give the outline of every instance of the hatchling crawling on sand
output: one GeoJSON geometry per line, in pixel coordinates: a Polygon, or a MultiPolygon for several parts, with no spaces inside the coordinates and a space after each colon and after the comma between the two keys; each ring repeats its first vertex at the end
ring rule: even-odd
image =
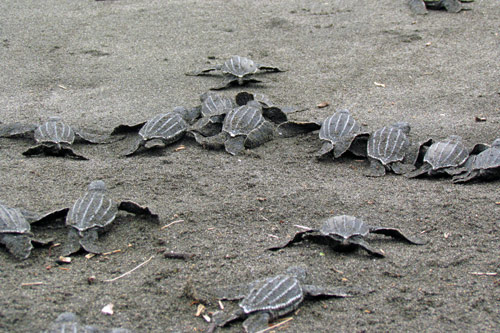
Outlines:
{"type": "Polygon", "coordinates": [[[286,243],[282,245],[270,248],[268,250],[275,251],[287,247],[295,243],[305,240],[309,240],[317,243],[330,245],[334,249],[338,251],[351,251],[357,248],[361,248],[370,254],[377,257],[384,257],[385,255],[383,251],[371,247],[364,239],[369,233],[381,234],[392,237],[411,244],[420,245],[426,244],[424,241],[406,236],[398,229],[376,226],[370,226],[366,224],[360,219],[356,217],[347,215],[342,215],[326,219],[319,229],[308,229],[296,233],[294,237],[286,243]]]}
{"type": "Polygon", "coordinates": [[[233,100],[221,94],[214,92],[207,92],[200,95],[201,104],[200,109],[201,117],[190,127],[190,131],[196,132],[204,136],[214,136],[221,132],[224,119],[226,114],[230,112],[235,106],[233,100]]]}
{"type": "Polygon", "coordinates": [[[198,133],[194,132],[193,133],[197,142],[206,148],[219,149],[224,147],[227,152],[233,155],[241,153],[246,148],[253,148],[271,140],[274,136],[274,125],[264,117],[261,104],[255,101],[250,101],[245,105],[234,108],[225,117],[221,132],[215,136],[205,137],[198,133]]]}
{"type": "Polygon", "coordinates": [[[224,80],[223,85],[216,87],[210,89],[213,90],[219,90],[227,88],[234,84],[243,85],[250,82],[262,82],[259,80],[254,78],[252,75],[260,71],[271,72],[279,72],[283,71],[276,67],[256,63],[252,60],[248,58],[235,55],[231,57],[222,64],[215,65],[202,70],[185,73],[189,76],[194,76],[205,75],[213,71],[219,70],[223,73],[224,80]]]}
{"type": "Polygon", "coordinates": [[[424,156],[422,165],[417,169],[405,175],[410,178],[418,177],[426,174],[430,176],[443,174],[454,175],[461,172],[461,167],[467,160],[469,156],[469,151],[462,142],[461,136],[452,135],[445,140],[433,143],[427,150],[424,156]]]}
{"type": "Polygon", "coordinates": [[[109,142],[110,138],[108,135],[96,134],[77,127],[70,126],[63,122],[61,118],[57,116],[53,116],[48,119],[48,121],[41,125],[15,123],[13,124],[4,124],[0,125],[0,137],[13,137],[33,135],[35,140],[38,145],[28,149],[22,154],[28,156],[44,154],[54,156],[67,156],[76,159],[85,160],[88,158],[75,153],[71,148],[72,144],[78,139],[95,144],[109,142]]]}
{"type": "Polygon", "coordinates": [[[375,177],[385,176],[387,170],[391,170],[397,174],[404,174],[415,169],[414,165],[421,147],[425,142],[417,146],[411,145],[408,136],[410,129],[409,123],[405,122],[399,122],[392,125],[383,127],[371,134],[367,144],[367,154],[370,165],[368,172],[366,172],[366,176],[375,177]]]}
{"type": "Polygon", "coordinates": [[[94,326],[81,324],[79,318],[73,313],[69,312],[65,312],[60,314],[54,322],[53,322],[48,330],[44,331],[44,333],[108,333],[130,333],[129,329],[116,328],[106,329],[102,329],[94,326]]]}
{"type": "Polygon", "coordinates": [[[88,252],[97,254],[102,253],[101,249],[97,246],[98,234],[108,226],[115,220],[118,210],[123,210],[138,215],[142,215],[154,219],[158,219],[157,215],[152,213],[147,207],[143,207],[131,201],[123,201],[118,204],[107,196],[105,182],[97,180],[90,183],[88,190],[82,197],[77,200],[69,210],[66,217],[66,225],[70,228],[67,241],[63,250],[63,255],[67,256],[77,252],[82,248],[88,252]]]}
{"type": "Polygon", "coordinates": [[[176,107],[173,111],[156,115],[146,122],[142,122],[134,125],[119,125],[112,131],[112,135],[138,131],[138,136],[134,141],[129,149],[123,153],[126,156],[130,156],[139,152],[141,148],[149,149],[158,148],[162,148],[179,140],[185,135],[189,127],[189,123],[199,117],[200,112],[199,108],[188,109],[183,107],[176,107]]]}
{"type": "Polygon", "coordinates": [[[32,243],[43,245],[50,243],[50,240],[36,240],[31,232],[31,224],[33,223],[51,220],[54,220],[65,217],[68,209],[64,209],[56,211],[40,216],[25,210],[16,208],[9,207],[0,203],[0,244],[5,245],[8,250],[18,259],[24,259],[28,258],[33,248],[32,243]]]}
{"type": "Polygon", "coordinates": [[[460,171],[460,174],[453,176],[453,183],[464,183],[476,179],[482,179],[491,180],[500,179],[500,138],[498,138],[492,142],[491,147],[481,144],[475,146],[464,166],[460,171]]]}
{"type": "Polygon", "coordinates": [[[218,327],[223,327],[230,323],[239,319],[244,319],[243,326],[245,332],[251,333],[260,331],[268,328],[268,322],[293,311],[298,308],[307,297],[339,297],[341,298],[350,296],[345,291],[340,288],[330,288],[313,285],[305,284],[306,274],[305,268],[295,266],[289,268],[285,273],[254,281],[248,284],[237,286],[232,286],[218,291],[218,298],[229,300],[241,300],[239,304],[239,309],[229,315],[222,312],[215,312],[211,326],[206,332],[212,332],[218,327]]]}
{"type": "Polygon", "coordinates": [[[411,10],[416,14],[422,15],[427,13],[427,9],[435,9],[437,10],[444,9],[448,12],[457,13],[463,10],[469,10],[469,8],[462,7],[462,3],[474,2],[474,0],[409,0],[408,2],[411,10]]]}

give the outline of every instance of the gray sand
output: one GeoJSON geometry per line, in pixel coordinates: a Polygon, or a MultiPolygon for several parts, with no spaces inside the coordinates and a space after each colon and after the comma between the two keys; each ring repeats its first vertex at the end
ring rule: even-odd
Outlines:
{"type": "MultiPolygon", "coordinates": [[[[392,174],[378,180],[361,176],[368,163],[347,157],[338,162],[316,162],[312,155],[321,146],[316,133],[285,139],[277,139],[240,156],[204,149],[188,138],[164,150],[122,159],[118,154],[127,147],[127,139],[108,145],[76,145],[75,150],[91,159],[85,162],[52,157],[26,158],[20,153],[33,144],[27,140],[0,139],[0,187],[4,190],[0,199],[8,204],[42,212],[71,205],[93,179],[104,179],[116,199],[132,199],[149,206],[162,217],[159,225],[124,213],[101,239],[100,246],[118,253],[86,259],[83,253],[74,255],[72,264],[60,267],[55,262],[63,247],[36,248],[29,259],[19,262],[2,248],[0,252],[0,330],[12,332],[39,332],[64,311],[76,312],[85,323],[106,327],[124,327],[141,332],[200,331],[208,324],[195,314],[197,305],[184,291],[186,285],[208,292],[220,285],[236,284],[279,272],[296,263],[306,263],[312,283],[373,291],[347,299],[325,299],[305,303],[280,330],[291,332],[319,331],[496,331],[500,325],[500,275],[478,275],[472,273],[500,273],[499,229],[500,197],[499,182],[453,185],[448,178],[410,180],[392,174]],[[370,236],[370,244],[387,252],[386,259],[374,259],[363,252],[340,254],[323,246],[306,243],[273,253],[264,249],[284,241],[296,232],[295,224],[318,227],[321,219],[334,214],[353,214],[370,223],[396,227],[430,241],[426,246],[410,246],[382,236],[370,236]],[[197,254],[191,261],[163,258],[162,250],[197,254]],[[152,260],[129,275],[114,282],[102,282],[126,272],[153,256],[152,260]],[[115,314],[107,317],[99,312],[107,303],[114,303],[115,314]],[[184,220],[165,229],[159,227],[178,220],[184,220]],[[91,275],[97,278],[93,285],[86,282],[91,275]],[[186,149],[174,151],[181,144],[186,149]]],[[[41,122],[57,114],[69,123],[107,131],[121,123],[135,124],[178,105],[195,106],[201,93],[220,83],[220,77],[188,77],[183,74],[237,54],[284,68],[288,71],[260,77],[268,82],[243,89],[267,94],[275,103],[309,108],[292,118],[320,120],[345,106],[372,130],[403,119],[412,123],[413,140],[460,135],[469,147],[478,142],[491,143],[500,133],[500,25],[500,8],[495,0],[479,0],[469,5],[473,10],[456,14],[434,11],[425,16],[413,16],[404,0],[352,1],[140,1],[35,1],[19,0],[0,3],[1,29],[0,122],[41,122]],[[319,109],[315,106],[325,100],[331,106],[319,109]],[[476,115],[487,118],[485,122],[475,122],[476,115]]],[[[63,243],[67,232],[61,222],[34,229],[63,243]]],[[[239,333],[241,325],[237,323],[222,331],[239,333]]],[[[234,309],[238,303],[225,301],[226,310],[234,309]]],[[[231,97],[243,88],[235,88],[224,92],[231,97]]],[[[218,303],[211,303],[206,311],[217,311],[218,303]]]]}

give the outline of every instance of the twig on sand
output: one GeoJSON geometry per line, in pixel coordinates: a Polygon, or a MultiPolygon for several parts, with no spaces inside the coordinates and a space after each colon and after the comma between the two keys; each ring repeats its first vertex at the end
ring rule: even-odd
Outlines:
{"type": "Polygon", "coordinates": [[[43,282],[28,282],[26,283],[21,283],[21,285],[22,287],[27,286],[34,286],[46,284],[43,282]]]}
{"type": "Polygon", "coordinates": [[[495,272],[471,272],[469,273],[473,275],[484,276],[495,276],[498,274],[495,272]]]}
{"type": "Polygon", "coordinates": [[[161,227],[160,230],[163,230],[169,227],[174,224],[184,222],[184,220],[180,219],[181,220],[176,220],[166,225],[161,227]]]}
{"type": "Polygon", "coordinates": [[[151,256],[150,258],[145,261],[129,271],[117,277],[111,279],[103,280],[103,282],[113,282],[130,274],[144,265],[151,261],[154,257],[155,256],[151,256]]]}
{"type": "Polygon", "coordinates": [[[294,319],[292,318],[294,317],[289,317],[280,322],[265,329],[257,332],[258,333],[262,333],[267,332],[285,324],[286,323],[294,319]]]}
{"type": "Polygon", "coordinates": [[[312,229],[310,228],[305,226],[299,225],[294,225],[294,227],[302,229],[307,231],[312,229]]]}

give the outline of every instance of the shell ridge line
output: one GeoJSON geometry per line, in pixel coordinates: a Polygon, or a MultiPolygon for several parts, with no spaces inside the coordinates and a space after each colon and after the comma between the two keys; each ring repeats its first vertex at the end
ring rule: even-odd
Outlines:
{"type": "Polygon", "coordinates": [[[91,205],[93,204],[96,194],[97,195],[99,194],[95,193],[89,193],[88,197],[87,195],[86,198],[87,200],[86,204],[81,220],[83,221],[87,221],[87,215],[91,205]]]}
{"type": "MultiPolygon", "coordinates": [[[[114,204],[112,200],[110,199],[107,200],[108,206],[102,215],[103,217],[106,216],[113,206],[114,204]]],[[[105,221],[104,225],[106,225],[110,223],[115,219],[116,215],[117,214],[112,214],[108,220],[106,221],[105,221]]]]}
{"type": "Polygon", "coordinates": [[[296,280],[293,285],[289,288],[285,289],[285,291],[279,294],[273,299],[270,298],[274,293],[277,290],[286,282],[291,278],[288,277],[284,277],[286,278],[281,279],[275,287],[271,289],[271,292],[267,293],[263,300],[268,300],[268,303],[275,303],[277,299],[279,299],[285,294],[292,288],[296,285],[296,280]]]}
{"type": "Polygon", "coordinates": [[[438,167],[439,167],[443,164],[443,160],[442,157],[444,153],[444,151],[449,143],[447,141],[446,143],[438,142],[436,145],[435,153],[437,154],[437,155],[434,160],[435,164],[439,163],[438,167]]]}
{"type": "Polygon", "coordinates": [[[460,150],[459,143],[455,143],[453,146],[453,147],[446,157],[445,161],[447,161],[449,165],[450,163],[451,165],[452,161],[458,164],[460,162],[459,159],[461,154],[458,153],[460,153],[459,150],[460,150]],[[455,158],[452,157],[455,155],[455,158]]]}
{"type": "Polygon", "coordinates": [[[391,140],[390,140],[393,136],[394,131],[392,130],[395,129],[391,127],[387,136],[385,144],[384,153],[383,152],[384,161],[385,163],[387,156],[388,158],[387,152],[391,140]]]}
{"type": "MultiPolygon", "coordinates": [[[[345,116],[347,119],[345,119],[344,125],[340,133],[339,132],[339,136],[344,136],[346,132],[347,134],[348,132],[346,130],[348,126],[349,125],[351,120],[349,115],[345,115],[345,116]]],[[[344,117],[344,115],[342,116],[343,117],[344,117]]]]}
{"type": "MultiPolygon", "coordinates": [[[[166,130],[162,131],[162,134],[165,135],[167,133],[173,128],[179,125],[178,123],[174,122],[173,124],[169,126],[166,130]]],[[[181,132],[182,130],[182,128],[179,129],[173,134],[174,136],[181,132]]]]}
{"type": "Polygon", "coordinates": [[[86,198],[89,194],[87,193],[83,196],[85,197],[80,198],[75,202],[73,212],[73,223],[77,225],[78,226],[80,226],[81,222],[81,216],[82,206],[86,198]],[[78,208],[75,207],[78,205],[78,208]]]}
{"type": "Polygon", "coordinates": [[[159,120],[159,118],[163,115],[159,115],[154,117],[148,121],[146,123],[140,131],[141,132],[144,134],[147,134],[151,132],[151,128],[156,125],[156,124],[159,120]]]}
{"type": "MultiPolygon", "coordinates": [[[[289,277],[287,277],[283,282],[293,279],[293,284],[286,288],[282,293],[277,296],[272,300],[270,300],[270,303],[276,303],[276,301],[292,291],[297,287],[298,287],[298,283],[297,279],[289,277]]],[[[299,286],[300,293],[296,293],[294,297],[292,293],[292,297],[288,299],[288,301],[280,303],[278,307],[283,307],[294,302],[295,300],[299,299],[302,295],[302,290],[299,286]]],[[[267,307],[268,309],[272,308],[270,305],[267,307]]]]}
{"type": "MultiPolygon", "coordinates": [[[[255,299],[260,296],[263,300],[266,298],[259,295],[263,292],[264,287],[270,284],[274,283],[275,280],[280,278],[280,276],[275,276],[270,279],[259,288],[254,288],[250,293],[247,298],[245,298],[242,302],[243,305],[245,305],[249,303],[255,303],[255,299]]],[[[245,311],[248,309],[248,308],[249,307],[245,306],[245,311]]]]}
{"type": "Polygon", "coordinates": [[[385,132],[386,128],[385,127],[380,131],[379,130],[378,134],[380,138],[378,140],[378,145],[376,149],[376,154],[380,156],[381,155],[380,152],[380,147],[382,143],[382,139],[383,135],[385,132]]]}
{"type": "MultiPolygon", "coordinates": [[[[156,127],[155,133],[159,134],[163,133],[163,128],[169,124],[170,124],[171,121],[173,121],[173,117],[168,117],[166,121],[165,122],[165,118],[169,115],[165,114],[158,120],[158,124],[161,120],[162,121],[161,125],[157,128],[156,127]]],[[[168,129],[167,130],[168,132],[168,129]]]]}
{"type": "MultiPolygon", "coordinates": [[[[93,211],[88,219],[90,221],[94,220],[94,219],[96,215],[99,211],[101,208],[103,203],[104,197],[105,196],[101,195],[99,197],[99,202],[97,206],[93,211]]],[[[104,214],[103,215],[104,217],[104,214]]]]}

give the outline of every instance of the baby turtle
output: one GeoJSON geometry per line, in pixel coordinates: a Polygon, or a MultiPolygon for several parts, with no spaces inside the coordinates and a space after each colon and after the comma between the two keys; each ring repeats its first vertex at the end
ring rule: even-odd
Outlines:
{"type": "Polygon", "coordinates": [[[6,247],[17,259],[27,259],[31,253],[33,247],[32,243],[43,245],[45,245],[51,242],[50,240],[43,240],[33,239],[34,235],[31,232],[31,226],[30,224],[43,221],[54,220],[65,216],[68,210],[66,209],[56,211],[40,216],[22,209],[8,207],[0,203],[0,243],[6,246],[6,247]]]}
{"type": "Polygon", "coordinates": [[[185,135],[189,127],[188,122],[192,121],[198,117],[200,112],[198,108],[188,109],[181,107],[177,107],[171,112],[163,113],[155,116],[149,120],[135,125],[119,125],[113,130],[112,135],[129,132],[134,132],[138,130],[138,136],[129,149],[124,152],[124,156],[131,156],[138,152],[141,148],[149,149],[158,148],[162,148],[179,140],[185,135]]]}
{"type": "Polygon", "coordinates": [[[200,99],[202,103],[200,107],[201,114],[201,118],[193,124],[190,130],[199,133],[204,136],[214,136],[221,132],[225,115],[234,108],[234,103],[230,98],[214,92],[208,92],[201,95],[200,99]]]}
{"type": "Polygon", "coordinates": [[[466,161],[469,155],[468,149],[463,145],[461,137],[453,135],[443,141],[435,142],[429,147],[424,156],[423,163],[418,169],[408,173],[406,176],[409,178],[415,178],[427,174],[431,176],[441,174],[445,174],[454,175],[460,172],[460,168],[466,161]]]}
{"type": "Polygon", "coordinates": [[[44,333],[63,333],[67,332],[90,333],[128,333],[132,331],[120,328],[105,329],[101,329],[94,326],[86,325],[81,324],[78,316],[73,313],[69,312],[65,312],[60,314],[57,318],[52,324],[48,330],[44,331],[44,333]]]}
{"type": "Polygon", "coordinates": [[[246,148],[254,148],[272,139],[274,135],[274,126],[264,118],[261,105],[254,101],[250,101],[248,104],[235,108],[228,113],[225,118],[223,123],[222,132],[215,136],[209,137],[204,137],[194,131],[196,141],[205,147],[214,149],[218,149],[224,147],[227,152],[233,155],[241,153],[246,148]]]}
{"type": "Polygon", "coordinates": [[[274,72],[279,72],[283,71],[276,67],[256,63],[252,60],[248,58],[239,56],[233,56],[222,64],[216,65],[202,70],[185,73],[189,76],[194,76],[205,75],[213,71],[220,70],[224,77],[224,81],[222,85],[218,87],[211,88],[211,90],[219,90],[227,88],[234,84],[243,85],[250,82],[262,82],[254,78],[253,75],[259,71],[274,72]]]}
{"type": "Polygon", "coordinates": [[[306,270],[302,267],[293,266],[289,268],[286,273],[254,281],[249,284],[238,286],[232,286],[224,290],[219,291],[220,295],[219,299],[234,300],[242,299],[239,304],[240,308],[231,314],[227,315],[221,312],[214,313],[213,323],[207,332],[213,332],[216,327],[222,327],[238,319],[244,319],[243,326],[245,332],[257,332],[268,328],[268,322],[293,311],[298,308],[307,297],[337,297],[341,298],[350,296],[345,291],[339,288],[329,288],[313,285],[305,284],[306,274],[306,270]]]}
{"type": "Polygon", "coordinates": [[[29,149],[22,154],[26,156],[38,155],[43,154],[53,156],[67,156],[74,159],[87,160],[86,157],[77,154],[70,148],[77,138],[90,143],[105,143],[109,141],[109,135],[96,134],[73,126],[70,126],[63,122],[61,118],[57,116],[49,117],[47,122],[39,126],[35,125],[17,123],[8,125],[0,125],[0,137],[9,137],[24,136],[33,134],[35,140],[38,145],[29,149]]]}
{"type": "Polygon", "coordinates": [[[368,140],[367,149],[367,155],[370,162],[370,166],[369,170],[365,175],[375,177],[385,176],[387,170],[391,170],[397,174],[404,174],[414,169],[414,160],[410,158],[410,154],[408,154],[410,147],[410,142],[407,136],[410,131],[410,125],[406,122],[399,122],[389,126],[383,127],[372,134],[368,140]]]}
{"type": "Polygon", "coordinates": [[[465,165],[465,172],[459,175],[453,176],[453,183],[464,183],[476,179],[486,179],[491,180],[496,179],[500,179],[500,138],[498,138],[492,142],[491,147],[483,147],[486,145],[476,145],[467,161],[465,165]],[[483,150],[477,154],[477,150],[483,150]],[[475,148],[480,147],[480,149],[475,148]]]}
{"type": "Polygon", "coordinates": [[[102,252],[95,242],[98,240],[98,233],[102,231],[113,222],[116,217],[118,210],[123,210],[138,215],[146,216],[153,219],[158,219],[157,215],[152,213],[147,207],[143,207],[131,201],[123,201],[118,204],[107,196],[105,183],[99,179],[91,182],[86,193],[73,204],[66,217],[66,225],[70,227],[68,235],[68,241],[63,250],[63,255],[67,256],[77,252],[82,248],[88,252],[98,254],[102,252]]]}
{"type": "Polygon", "coordinates": [[[418,239],[406,237],[399,229],[376,226],[370,226],[366,224],[360,219],[353,216],[345,215],[327,218],[319,229],[312,229],[306,228],[306,230],[296,233],[293,238],[283,245],[270,248],[268,250],[275,251],[287,247],[303,240],[309,240],[317,243],[331,245],[336,251],[351,251],[357,248],[361,248],[370,254],[377,257],[385,257],[384,251],[372,248],[363,238],[370,233],[383,234],[411,244],[422,245],[426,243],[418,239]]]}
{"type": "Polygon", "coordinates": [[[457,13],[463,10],[469,10],[469,8],[463,7],[461,3],[465,3],[474,2],[474,0],[409,0],[409,5],[411,10],[416,14],[420,15],[427,14],[427,9],[433,9],[437,10],[444,9],[448,12],[457,13]]]}

